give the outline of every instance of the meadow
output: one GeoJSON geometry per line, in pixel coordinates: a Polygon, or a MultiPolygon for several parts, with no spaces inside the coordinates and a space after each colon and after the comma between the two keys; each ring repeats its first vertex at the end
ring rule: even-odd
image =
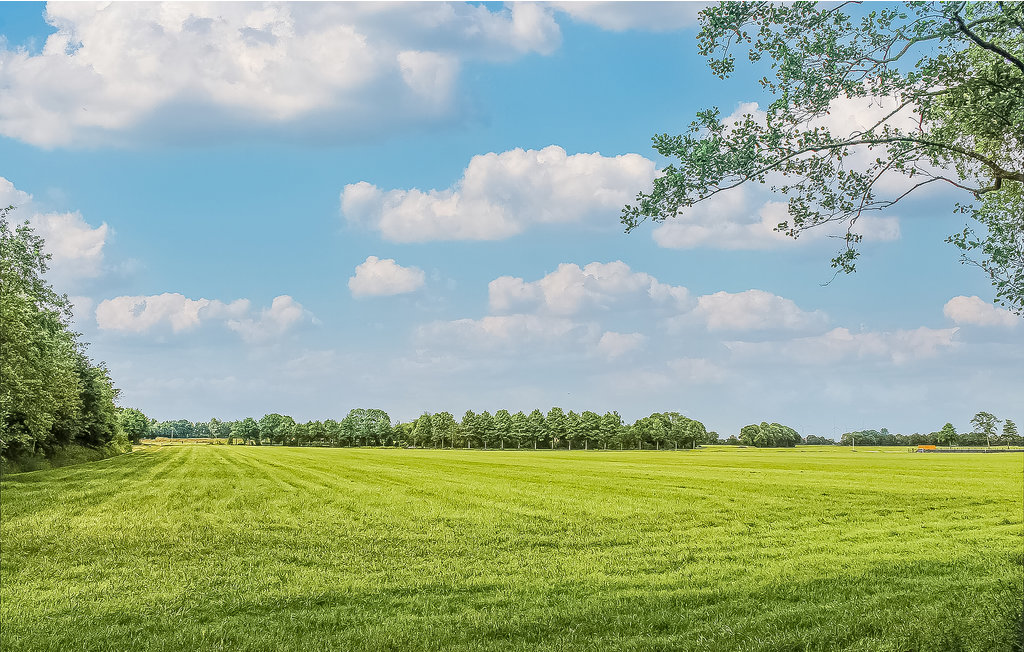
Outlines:
{"type": "Polygon", "coordinates": [[[1013,650],[1023,591],[1024,538],[1021,453],[947,455],[826,447],[767,450],[718,447],[668,452],[331,449],[195,445],[151,447],[100,462],[7,476],[0,485],[0,620],[0,646],[5,650],[865,650],[1013,650]]]}

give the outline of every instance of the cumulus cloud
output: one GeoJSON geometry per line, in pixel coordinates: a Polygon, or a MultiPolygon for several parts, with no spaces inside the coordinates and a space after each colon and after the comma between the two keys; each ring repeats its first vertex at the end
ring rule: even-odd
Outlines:
{"type": "Polygon", "coordinates": [[[945,315],[956,323],[962,325],[1017,327],[1022,321],[1020,317],[1005,309],[1000,308],[975,296],[965,296],[961,295],[950,299],[944,306],[943,311],[945,315]]]}
{"type": "Polygon", "coordinates": [[[353,296],[358,298],[370,296],[380,296],[401,294],[413,292],[423,286],[425,281],[425,274],[421,269],[414,267],[404,267],[396,263],[394,259],[380,259],[375,256],[369,256],[364,262],[355,268],[355,275],[349,278],[348,286],[353,296]]]}
{"type": "Polygon", "coordinates": [[[473,156],[460,179],[449,188],[438,190],[401,189],[383,190],[365,181],[347,185],[341,193],[341,212],[349,222],[378,230],[385,239],[394,242],[420,242],[434,240],[497,240],[517,234],[534,224],[571,223],[602,216],[611,218],[641,190],[648,190],[656,173],[653,162],[637,154],[606,157],[598,153],[567,154],[561,147],[553,145],[539,150],[515,150],[473,156]]]}
{"type": "Polygon", "coordinates": [[[591,24],[610,31],[642,30],[655,31],[671,31],[696,25],[698,12],[705,7],[707,3],[689,2],[581,2],[554,2],[550,4],[570,16],[574,21],[591,24]]]}
{"type": "Polygon", "coordinates": [[[178,293],[165,293],[160,295],[142,296],[122,296],[100,302],[95,311],[97,325],[100,329],[130,333],[143,333],[156,329],[169,327],[172,332],[179,333],[197,329],[204,323],[219,322],[229,329],[236,332],[247,341],[254,342],[279,336],[301,321],[309,320],[313,317],[290,296],[284,295],[275,298],[270,306],[253,316],[250,301],[242,298],[229,303],[202,298],[190,299],[178,293]]]}
{"type": "Polygon", "coordinates": [[[246,342],[258,342],[281,336],[291,328],[303,320],[311,320],[312,316],[297,302],[291,296],[282,295],[273,299],[271,307],[261,310],[258,316],[227,320],[226,324],[228,328],[240,334],[246,342]]]}
{"type": "Polygon", "coordinates": [[[533,282],[526,282],[522,278],[506,276],[497,278],[489,284],[489,301],[491,310],[495,312],[536,309],[555,314],[572,315],[586,309],[604,310],[630,303],[648,305],[655,304],[677,309],[687,306],[690,302],[688,288],[661,283],[649,274],[634,271],[622,260],[607,263],[593,262],[581,268],[573,263],[561,263],[556,270],[533,282]]]}
{"type": "Polygon", "coordinates": [[[608,331],[603,333],[596,346],[598,353],[610,359],[614,359],[641,348],[646,342],[648,338],[644,335],[640,333],[620,333],[612,331],[608,331]]]}
{"type": "Polygon", "coordinates": [[[283,3],[50,3],[44,17],[55,29],[39,54],[0,48],[0,134],[45,147],[112,142],[128,143],[140,133],[173,138],[202,125],[210,136],[251,126],[359,135],[370,129],[435,119],[454,112],[458,71],[462,60],[508,60],[530,53],[548,54],[560,45],[561,33],[549,7],[518,3],[493,11],[483,6],[464,4],[283,3]]]}
{"type": "Polygon", "coordinates": [[[779,329],[798,330],[824,325],[827,321],[827,316],[821,311],[803,311],[791,300],[762,290],[752,289],[743,292],[731,293],[721,291],[713,294],[700,296],[697,300],[696,314],[704,320],[709,330],[748,330],[779,329]]]}
{"type": "Polygon", "coordinates": [[[0,206],[13,205],[18,209],[9,216],[15,223],[27,219],[36,233],[44,239],[46,252],[52,256],[50,263],[50,277],[60,286],[74,284],[78,279],[97,277],[103,272],[104,248],[111,231],[105,222],[96,228],[87,222],[78,211],[61,213],[37,211],[31,194],[18,189],[6,178],[0,176],[0,206]]]}
{"type": "Polygon", "coordinates": [[[799,338],[785,342],[730,342],[726,344],[733,352],[743,356],[769,357],[806,364],[827,364],[850,358],[865,359],[887,359],[897,364],[934,356],[942,350],[956,346],[955,336],[959,329],[934,329],[923,327],[911,330],[899,330],[888,332],[871,331],[856,333],[840,326],[818,336],[799,338]]]}

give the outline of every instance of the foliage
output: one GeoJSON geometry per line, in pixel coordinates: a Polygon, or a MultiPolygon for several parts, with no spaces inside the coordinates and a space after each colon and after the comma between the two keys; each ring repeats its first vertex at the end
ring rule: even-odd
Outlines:
{"type": "Polygon", "coordinates": [[[990,413],[982,411],[977,413],[971,420],[971,424],[976,428],[976,432],[985,437],[987,445],[991,445],[992,438],[996,436],[996,429],[1001,420],[990,413]]]}
{"type": "Polygon", "coordinates": [[[788,197],[788,218],[776,228],[795,238],[806,230],[832,222],[846,225],[845,246],[831,263],[839,272],[854,272],[861,238],[856,221],[867,212],[886,210],[920,188],[936,183],[962,189],[967,197],[957,210],[974,218],[975,225],[947,239],[961,249],[964,261],[976,263],[991,276],[997,302],[1024,313],[1024,85],[1024,3],[907,3],[855,11],[855,2],[819,7],[813,3],[725,2],[701,11],[700,53],[708,58],[710,69],[723,79],[732,75],[743,49],[752,66],[766,61],[772,70],[759,83],[774,98],[762,116],[748,113],[733,121],[723,121],[718,108],[700,111],[685,134],[654,136],[654,149],[674,161],[655,182],[652,192],[638,194],[635,204],[624,208],[621,219],[628,232],[647,220],[661,221],[677,216],[680,211],[745,183],[765,184],[788,197]],[[880,112],[876,121],[865,129],[829,125],[829,112],[839,103],[872,100],[880,112]]]}
{"type": "Polygon", "coordinates": [[[763,422],[759,424],[754,424],[743,427],[740,432],[739,441],[743,445],[759,447],[793,447],[802,442],[801,436],[792,428],[776,423],[763,422]]]}
{"type": "Polygon", "coordinates": [[[119,422],[124,433],[132,442],[138,444],[142,438],[148,437],[151,427],[151,423],[147,416],[139,410],[132,408],[120,409],[118,416],[119,422]]]}
{"type": "Polygon", "coordinates": [[[91,362],[70,326],[71,310],[67,297],[56,292],[44,279],[50,256],[44,250],[44,242],[27,223],[12,228],[8,220],[12,207],[0,209],[0,455],[12,459],[44,455],[50,458],[71,444],[123,452],[129,445],[122,432],[114,402],[118,394],[104,365],[91,362]]]}

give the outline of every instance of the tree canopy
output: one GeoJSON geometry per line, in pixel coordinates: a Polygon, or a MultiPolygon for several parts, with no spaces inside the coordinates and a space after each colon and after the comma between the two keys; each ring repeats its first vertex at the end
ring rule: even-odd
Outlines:
{"type": "Polygon", "coordinates": [[[850,2],[819,8],[815,3],[723,2],[700,12],[699,50],[714,73],[723,79],[732,75],[744,50],[751,65],[766,63],[772,71],[760,79],[761,87],[774,98],[762,115],[750,113],[725,122],[717,107],[701,111],[683,135],[655,135],[653,148],[672,161],[649,193],[639,193],[634,204],[624,208],[621,218],[628,232],[646,220],[663,221],[691,206],[746,183],[760,183],[788,196],[788,218],[776,228],[795,238],[808,229],[832,222],[846,225],[845,245],[831,263],[840,272],[854,272],[861,238],[856,222],[863,214],[887,209],[924,186],[941,183],[963,191],[964,201],[954,208],[975,221],[946,240],[960,248],[963,261],[979,266],[992,278],[996,302],[1024,315],[1024,2],[987,2],[909,3],[857,9],[850,2]],[[878,116],[865,128],[829,125],[828,114],[839,102],[872,101],[878,116]]]}
{"type": "Polygon", "coordinates": [[[119,452],[128,446],[114,402],[118,394],[104,365],[94,363],[85,355],[85,347],[70,328],[71,310],[67,297],[56,292],[44,279],[50,257],[43,249],[44,242],[27,223],[12,227],[8,219],[13,207],[0,209],[0,454],[10,459],[41,454],[50,455],[74,443],[94,448],[112,447],[111,452],[119,452]]]}

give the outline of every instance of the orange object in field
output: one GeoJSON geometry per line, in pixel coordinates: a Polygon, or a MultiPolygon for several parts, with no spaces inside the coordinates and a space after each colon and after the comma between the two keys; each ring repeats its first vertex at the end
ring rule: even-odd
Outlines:
{"type": "Polygon", "coordinates": [[[917,450],[933,450],[937,449],[937,445],[919,445],[917,450]]]}

